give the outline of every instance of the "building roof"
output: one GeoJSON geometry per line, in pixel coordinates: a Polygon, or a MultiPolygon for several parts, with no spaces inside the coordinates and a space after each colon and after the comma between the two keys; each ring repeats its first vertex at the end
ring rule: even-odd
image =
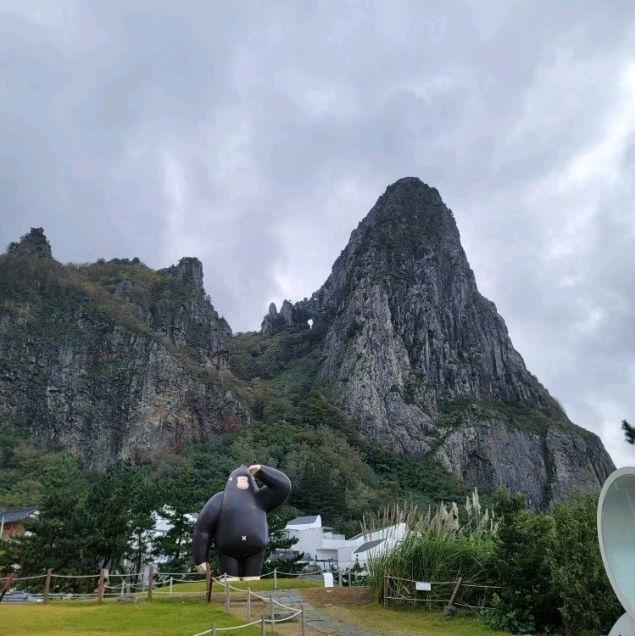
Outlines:
{"type": "Polygon", "coordinates": [[[9,509],[0,511],[0,519],[3,519],[5,524],[11,523],[27,519],[34,514],[37,510],[36,506],[29,507],[18,509],[9,509]]]}
{"type": "Polygon", "coordinates": [[[300,516],[293,519],[287,522],[287,525],[295,525],[310,524],[316,522],[318,518],[318,514],[313,516],[300,516]]]}
{"type": "Polygon", "coordinates": [[[364,543],[355,550],[354,553],[355,554],[364,552],[378,545],[384,541],[383,537],[382,539],[378,539],[369,541],[365,543],[364,543]]]}

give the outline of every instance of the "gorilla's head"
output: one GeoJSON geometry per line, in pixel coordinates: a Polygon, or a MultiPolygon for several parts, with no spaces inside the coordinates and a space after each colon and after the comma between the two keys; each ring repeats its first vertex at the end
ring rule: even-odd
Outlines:
{"type": "Polygon", "coordinates": [[[245,465],[241,465],[240,467],[232,471],[227,481],[225,491],[226,493],[236,490],[256,492],[257,490],[257,486],[254,477],[249,473],[248,469],[245,465]]]}

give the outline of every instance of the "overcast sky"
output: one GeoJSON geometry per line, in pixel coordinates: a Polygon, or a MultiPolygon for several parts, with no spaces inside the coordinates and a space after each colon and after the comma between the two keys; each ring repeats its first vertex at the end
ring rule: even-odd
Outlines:
{"type": "Polygon", "coordinates": [[[151,267],[164,267],[184,256],[198,256],[204,264],[206,290],[235,331],[257,329],[269,302],[307,297],[322,284],[348,237],[388,184],[403,176],[416,176],[438,189],[455,216],[481,291],[495,302],[528,366],[563,404],[572,420],[600,434],[617,464],[635,464],[635,448],[624,443],[620,419],[635,421],[635,7],[632,0],[604,2],[395,2],[212,2],[0,0],[0,242],[4,246],[35,226],[44,226],[57,260],[80,262],[138,256],[151,267]]]}

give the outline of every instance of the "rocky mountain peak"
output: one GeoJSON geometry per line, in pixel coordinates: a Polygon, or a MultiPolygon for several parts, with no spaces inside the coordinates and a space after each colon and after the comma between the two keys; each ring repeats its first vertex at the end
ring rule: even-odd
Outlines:
{"type": "Polygon", "coordinates": [[[169,268],[174,277],[186,288],[196,292],[204,293],[203,278],[203,267],[201,261],[195,257],[185,257],[180,259],[178,264],[169,268]]]}
{"type": "Polygon", "coordinates": [[[44,258],[52,258],[52,252],[51,247],[44,233],[43,228],[39,227],[37,228],[31,228],[29,233],[22,236],[18,242],[13,242],[7,247],[7,252],[14,255],[23,256],[32,256],[44,258]]]}
{"type": "Polygon", "coordinates": [[[594,488],[612,469],[612,463],[597,437],[574,426],[551,395],[527,369],[521,356],[513,347],[505,323],[493,303],[481,295],[461,243],[454,216],[435,189],[410,176],[391,184],[351,235],[324,285],[307,300],[295,304],[295,312],[320,323],[325,334],[319,375],[338,405],[355,421],[361,431],[376,442],[398,452],[422,457],[432,454],[451,472],[467,482],[489,487],[502,483],[525,490],[532,505],[539,507],[573,487],[573,482],[594,488]],[[507,462],[516,452],[533,456],[510,467],[507,462]],[[565,476],[574,472],[568,452],[580,469],[574,480],[565,476]]]}

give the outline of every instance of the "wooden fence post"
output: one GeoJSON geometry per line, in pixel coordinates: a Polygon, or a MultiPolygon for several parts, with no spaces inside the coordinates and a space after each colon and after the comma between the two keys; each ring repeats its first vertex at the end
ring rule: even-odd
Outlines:
{"type": "Polygon", "coordinates": [[[384,573],[383,598],[384,602],[384,607],[387,608],[388,606],[388,574],[386,570],[384,573]]]}
{"type": "Polygon", "coordinates": [[[277,590],[278,588],[277,575],[277,568],[274,568],[274,590],[277,590]]]}
{"type": "Polygon", "coordinates": [[[52,574],[52,568],[47,569],[47,570],[44,587],[43,600],[44,603],[47,603],[48,601],[50,587],[52,574]]]}
{"type": "Polygon", "coordinates": [[[452,606],[454,601],[456,597],[463,579],[461,575],[457,581],[452,593],[448,606],[452,606]]]}
{"type": "Polygon", "coordinates": [[[265,616],[264,613],[261,617],[261,619],[260,632],[261,636],[265,636],[265,616]]]}
{"type": "Polygon", "coordinates": [[[229,584],[226,579],[225,583],[226,599],[226,608],[229,613],[231,607],[230,594],[230,589],[229,584]]]}
{"type": "Polygon", "coordinates": [[[248,586],[247,591],[247,622],[251,622],[251,593],[250,586],[248,586]]]}
{"type": "Polygon", "coordinates": [[[206,597],[207,603],[211,602],[212,591],[212,587],[213,583],[211,570],[208,568],[206,571],[206,597]]]}
{"type": "Polygon", "coordinates": [[[152,593],[153,593],[154,566],[155,565],[150,565],[149,568],[148,577],[147,600],[151,602],[153,599],[152,593]]]}
{"type": "Polygon", "coordinates": [[[99,604],[103,603],[104,594],[105,578],[105,574],[106,570],[104,568],[100,568],[99,579],[97,591],[97,599],[99,604]]]}
{"type": "Polygon", "coordinates": [[[1,603],[6,593],[11,587],[13,583],[16,576],[15,572],[12,572],[5,583],[1,592],[0,593],[0,601],[1,603]]]}

